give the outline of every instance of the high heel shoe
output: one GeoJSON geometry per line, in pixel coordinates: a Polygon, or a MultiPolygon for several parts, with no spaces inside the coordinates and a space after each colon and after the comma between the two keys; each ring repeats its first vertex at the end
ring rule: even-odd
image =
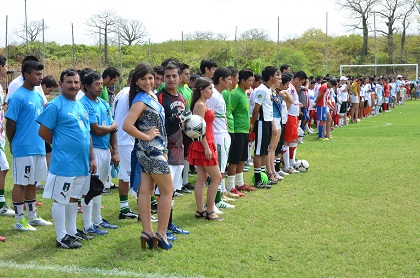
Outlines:
{"type": "Polygon", "coordinates": [[[141,241],[141,245],[142,249],[146,249],[146,242],[150,249],[157,249],[158,245],[157,239],[151,236],[145,232],[142,232],[142,235],[144,235],[144,237],[142,236],[140,237],[141,241]]]}
{"type": "Polygon", "coordinates": [[[206,220],[221,221],[223,221],[223,219],[219,217],[215,212],[209,212],[205,211],[205,216],[204,216],[206,220]],[[217,217],[213,218],[210,217],[211,214],[213,214],[217,215],[217,217]]]}
{"type": "Polygon", "coordinates": [[[165,241],[161,235],[157,232],[154,234],[158,237],[154,239],[158,240],[157,241],[158,246],[163,249],[166,250],[168,250],[172,248],[172,243],[168,242],[165,242],[165,241]]]}
{"type": "Polygon", "coordinates": [[[207,211],[203,211],[201,212],[197,210],[195,214],[195,218],[200,219],[200,218],[204,218],[205,216],[205,212],[207,211]]]}

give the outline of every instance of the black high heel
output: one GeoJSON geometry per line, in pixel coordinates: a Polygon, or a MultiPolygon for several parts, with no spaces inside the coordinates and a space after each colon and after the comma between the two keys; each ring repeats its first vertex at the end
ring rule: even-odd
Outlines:
{"type": "Polygon", "coordinates": [[[165,241],[161,235],[157,232],[154,234],[158,237],[154,239],[158,240],[157,241],[158,246],[163,249],[166,250],[168,250],[172,248],[172,243],[168,242],[169,243],[165,242],[165,241]]]}
{"type": "Polygon", "coordinates": [[[209,212],[205,211],[205,219],[208,220],[219,221],[223,221],[223,219],[218,216],[214,218],[209,217],[211,216],[209,215],[214,214],[218,215],[214,212],[209,212]]]}
{"type": "Polygon", "coordinates": [[[201,212],[197,210],[195,214],[195,218],[200,219],[200,218],[204,218],[205,216],[206,211],[203,211],[201,212]]]}
{"type": "Polygon", "coordinates": [[[158,245],[158,243],[157,239],[151,236],[145,232],[142,232],[142,235],[146,236],[144,237],[142,236],[140,237],[141,241],[141,245],[142,249],[146,249],[146,242],[150,249],[157,249],[158,245]]]}

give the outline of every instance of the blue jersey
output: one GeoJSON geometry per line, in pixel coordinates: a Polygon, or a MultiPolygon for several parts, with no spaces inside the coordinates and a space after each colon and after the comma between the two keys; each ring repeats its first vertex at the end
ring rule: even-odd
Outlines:
{"type": "MultiPolygon", "coordinates": [[[[97,98],[97,101],[90,100],[86,95],[79,100],[85,107],[88,113],[89,117],[89,123],[92,124],[96,123],[101,126],[109,126],[112,124],[113,120],[110,107],[108,103],[104,100],[100,98],[97,98]]],[[[102,136],[96,136],[91,130],[91,135],[93,143],[93,147],[101,149],[108,149],[110,145],[110,133],[102,136]]]]}
{"type": "Polygon", "coordinates": [[[16,122],[16,128],[14,136],[11,143],[12,144],[13,158],[38,155],[46,155],[45,148],[45,143],[42,138],[38,135],[39,125],[36,121],[36,119],[44,109],[43,106],[44,101],[41,95],[35,90],[31,91],[24,88],[25,87],[20,87],[10,98],[8,101],[8,109],[5,115],[7,119],[12,120],[16,122]]]}
{"type": "Polygon", "coordinates": [[[44,111],[37,119],[38,122],[52,131],[52,151],[49,172],[55,175],[68,177],[79,176],[89,176],[90,134],[89,116],[84,106],[78,101],[71,101],[60,95],[51,101],[46,107],[44,111]]]}

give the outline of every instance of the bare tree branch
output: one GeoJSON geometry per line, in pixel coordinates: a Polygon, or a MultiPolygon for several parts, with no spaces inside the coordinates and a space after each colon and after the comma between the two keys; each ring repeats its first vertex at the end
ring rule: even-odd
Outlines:
{"type": "Polygon", "coordinates": [[[255,28],[243,32],[240,36],[240,39],[243,40],[249,40],[253,41],[260,40],[268,41],[269,39],[269,37],[266,31],[266,30],[255,28]]]}
{"type": "MultiPolygon", "coordinates": [[[[28,23],[27,29],[28,35],[28,42],[32,42],[36,41],[39,35],[42,34],[42,30],[43,26],[42,25],[42,21],[31,21],[29,22],[28,23]]],[[[15,30],[15,34],[20,38],[26,41],[25,24],[22,24],[20,29],[19,30],[15,30]]],[[[44,24],[44,30],[50,28],[44,24]]]]}
{"type": "Polygon", "coordinates": [[[122,40],[123,40],[123,44],[131,45],[144,42],[144,39],[147,35],[147,31],[143,23],[140,21],[136,19],[128,19],[120,18],[118,21],[117,27],[119,32],[118,33],[122,40]]]}

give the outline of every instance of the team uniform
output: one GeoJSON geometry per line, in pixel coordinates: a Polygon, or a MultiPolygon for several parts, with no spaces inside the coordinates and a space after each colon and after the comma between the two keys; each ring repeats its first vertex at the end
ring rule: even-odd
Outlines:
{"type": "Polygon", "coordinates": [[[296,142],[298,138],[298,118],[300,109],[299,106],[300,106],[299,97],[295,87],[290,82],[287,91],[292,98],[293,102],[289,107],[287,111],[287,120],[285,128],[285,134],[284,141],[288,143],[288,145],[283,145],[283,149],[282,151],[284,167],[285,172],[292,173],[297,173],[297,171],[293,171],[292,167],[295,163],[295,157],[297,144],[296,142]]]}
{"type": "MultiPolygon", "coordinates": [[[[13,159],[13,178],[15,184],[24,186],[33,185],[37,182],[46,181],[47,169],[45,154],[45,143],[42,138],[38,135],[39,125],[35,120],[40,115],[44,108],[43,105],[44,101],[41,95],[35,90],[28,90],[21,86],[8,101],[8,109],[5,115],[6,118],[15,122],[16,128],[11,144],[13,159]]],[[[16,223],[15,230],[36,230],[31,225],[51,225],[51,223],[42,219],[37,216],[35,205],[36,199],[32,200],[25,200],[28,212],[29,227],[24,217],[23,208],[23,203],[18,203],[14,202],[16,223]]]]}
{"type": "Polygon", "coordinates": [[[254,94],[254,103],[261,105],[258,115],[258,117],[255,122],[254,130],[256,135],[255,142],[255,149],[254,154],[264,156],[268,155],[268,151],[271,138],[272,129],[273,113],[273,106],[271,98],[271,89],[269,88],[263,83],[259,87],[255,89],[254,94]]]}

